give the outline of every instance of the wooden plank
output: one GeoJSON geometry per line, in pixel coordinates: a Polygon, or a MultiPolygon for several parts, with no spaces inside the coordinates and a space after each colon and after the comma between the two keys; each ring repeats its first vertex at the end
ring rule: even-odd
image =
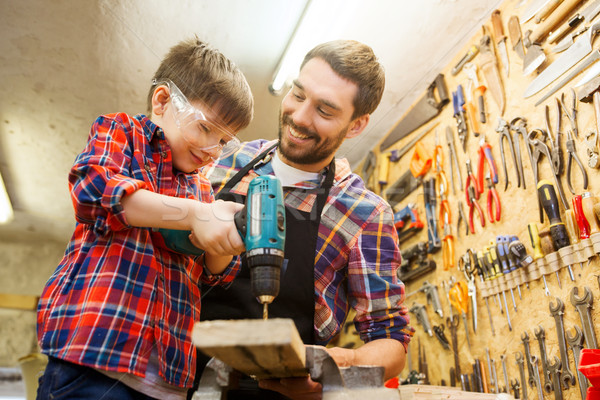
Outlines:
{"type": "Polygon", "coordinates": [[[39,296],[11,294],[0,293],[0,308],[4,308],[26,310],[36,310],[39,299],[39,296]]]}
{"type": "Polygon", "coordinates": [[[208,355],[222,361],[236,370],[258,379],[303,376],[308,375],[305,366],[305,347],[296,328],[291,319],[274,319],[262,320],[254,319],[252,320],[221,320],[197,322],[194,327],[193,334],[193,342],[202,351],[208,355]]]}

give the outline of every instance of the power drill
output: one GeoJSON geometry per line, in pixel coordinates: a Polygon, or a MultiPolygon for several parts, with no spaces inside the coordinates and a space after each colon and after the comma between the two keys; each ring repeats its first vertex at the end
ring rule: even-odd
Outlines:
{"type": "MultiPolygon", "coordinates": [[[[279,179],[273,176],[256,176],[249,184],[245,207],[235,215],[234,220],[238,231],[244,242],[246,249],[245,258],[250,271],[252,292],[263,306],[263,319],[268,318],[268,306],[279,293],[280,283],[280,275],[284,257],[285,235],[285,210],[282,187],[279,179]]],[[[205,251],[193,245],[189,238],[190,231],[165,229],[157,230],[162,234],[165,243],[168,248],[179,253],[193,255],[201,255],[205,251]]]]}

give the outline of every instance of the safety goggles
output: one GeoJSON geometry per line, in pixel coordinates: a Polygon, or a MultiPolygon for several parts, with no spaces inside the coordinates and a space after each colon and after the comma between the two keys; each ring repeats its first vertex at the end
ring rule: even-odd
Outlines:
{"type": "Polygon", "coordinates": [[[158,85],[165,85],[169,88],[170,94],[170,99],[176,124],[182,133],[183,138],[189,143],[191,147],[205,152],[209,154],[212,160],[230,155],[240,147],[240,142],[238,138],[226,128],[222,125],[209,121],[203,112],[191,105],[189,101],[176,85],[170,79],[155,83],[158,85]]]}

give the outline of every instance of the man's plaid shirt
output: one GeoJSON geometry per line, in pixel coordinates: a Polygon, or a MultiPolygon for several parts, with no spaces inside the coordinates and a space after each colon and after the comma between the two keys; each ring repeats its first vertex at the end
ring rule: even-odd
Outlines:
{"type": "MultiPolygon", "coordinates": [[[[336,176],[326,204],[322,213],[314,264],[315,300],[315,337],[318,344],[326,344],[340,331],[351,306],[356,310],[355,325],[365,343],[375,339],[388,338],[396,339],[407,345],[415,331],[410,327],[407,307],[403,304],[405,292],[404,284],[398,280],[396,273],[401,261],[397,233],[393,223],[393,213],[388,203],[367,189],[359,176],[352,173],[347,160],[336,160],[336,176]]],[[[216,194],[236,172],[275,142],[258,140],[242,144],[242,148],[232,156],[205,167],[206,175],[213,185],[216,194]]],[[[320,186],[321,182],[306,181],[298,184],[292,188],[283,188],[286,206],[309,213],[316,198],[314,191],[307,193],[305,189],[313,189],[320,186]]],[[[232,193],[246,194],[250,181],[257,175],[273,174],[271,163],[267,161],[260,164],[232,189],[232,193]]]]}

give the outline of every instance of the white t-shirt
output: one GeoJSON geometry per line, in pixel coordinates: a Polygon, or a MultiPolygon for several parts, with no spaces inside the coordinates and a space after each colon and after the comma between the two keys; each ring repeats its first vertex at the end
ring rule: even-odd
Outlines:
{"type": "Polygon", "coordinates": [[[272,163],[272,167],[276,176],[280,181],[283,187],[287,187],[294,186],[296,183],[304,181],[318,180],[320,178],[320,174],[311,172],[303,171],[284,163],[279,157],[277,150],[273,156],[272,163]]]}

